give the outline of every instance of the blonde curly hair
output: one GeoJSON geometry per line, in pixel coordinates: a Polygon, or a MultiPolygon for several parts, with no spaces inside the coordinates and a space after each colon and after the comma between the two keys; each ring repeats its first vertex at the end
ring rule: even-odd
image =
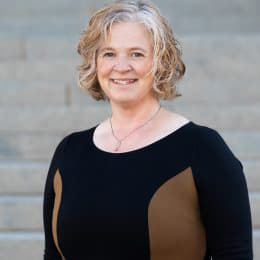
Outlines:
{"type": "Polygon", "coordinates": [[[96,72],[96,63],[98,50],[101,43],[106,40],[113,23],[130,22],[138,22],[144,24],[146,28],[151,34],[153,42],[153,65],[152,72],[154,77],[153,92],[156,98],[166,100],[171,100],[176,97],[181,96],[176,90],[176,84],[183,76],[185,72],[185,65],[181,58],[182,54],[179,43],[175,38],[172,30],[166,19],[160,13],[159,9],[149,1],[143,0],[135,1],[121,0],[112,3],[97,11],[90,19],[86,29],[82,32],[77,51],[83,59],[83,63],[78,67],[79,73],[78,83],[80,87],[84,89],[96,100],[106,100],[108,99],[99,84],[96,72]]]}

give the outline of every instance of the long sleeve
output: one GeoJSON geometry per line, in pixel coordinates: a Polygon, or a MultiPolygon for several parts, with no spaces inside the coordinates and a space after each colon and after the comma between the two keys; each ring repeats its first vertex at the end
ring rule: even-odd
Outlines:
{"type": "Polygon", "coordinates": [[[53,237],[52,234],[52,218],[53,210],[55,195],[53,187],[53,179],[56,171],[60,164],[66,143],[67,142],[68,136],[61,140],[60,142],[56,148],[50,164],[46,180],[44,192],[43,211],[44,232],[45,236],[44,260],[62,260],[62,259],[54,243],[53,237]]]}
{"type": "Polygon", "coordinates": [[[252,224],[251,215],[248,192],[245,176],[243,170],[243,166],[230,149],[217,131],[207,127],[202,127],[196,135],[197,139],[193,155],[193,170],[199,198],[201,217],[205,227],[207,239],[207,246],[210,254],[213,260],[249,260],[253,259],[252,241],[252,224]]]}

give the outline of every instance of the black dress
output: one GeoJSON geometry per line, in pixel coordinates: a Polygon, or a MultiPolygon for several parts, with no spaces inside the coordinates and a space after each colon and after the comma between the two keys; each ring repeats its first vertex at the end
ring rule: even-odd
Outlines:
{"type": "Polygon", "coordinates": [[[93,143],[93,132],[97,126],[86,130],[72,133],[62,139],[56,149],[49,168],[44,194],[44,221],[45,241],[44,260],[64,259],[71,260],[211,260],[248,260],[253,259],[252,246],[252,224],[247,185],[242,164],[232,152],[218,132],[211,128],[190,121],[181,127],[157,141],[139,149],[121,153],[112,153],[100,149],[93,143]]]}

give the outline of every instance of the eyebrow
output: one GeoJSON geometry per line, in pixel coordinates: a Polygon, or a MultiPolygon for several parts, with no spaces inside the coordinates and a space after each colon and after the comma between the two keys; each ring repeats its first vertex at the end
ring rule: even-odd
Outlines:
{"type": "MultiPolygon", "coordinates": [[[[139,50],[145,53],[148,52],[146,50],[140,47],[132,47],[128,49],[131,51],[135,50],[139,50]]],[[[110,50],[110,51],[114,51],[115,49],[111,47],[105,47],[103,48],[100,49],[101,54],[102,52],[110,50]]]]}

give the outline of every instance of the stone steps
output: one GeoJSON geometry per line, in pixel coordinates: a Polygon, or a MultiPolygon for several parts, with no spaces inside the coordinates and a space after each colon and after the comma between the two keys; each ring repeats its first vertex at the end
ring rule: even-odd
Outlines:
{"type": "MultiPolygon", "coordinates": [[[[39,138],[39,133],[21,133],[1,134],[1,147],[0,160],[48,160],[55,148],[58,143],[66,134],[70,133],[70,131],[65,131],[64,129],[64,133],[54,134],[49,134],[46,130],[45,132],[41,132],[41,136],[39,138]]],[[[259,160],[260,158],[259,150],[260,144],[260,135],[259,131],[244,132],[238,131],[225,131],[220,133],[223,138],[233,151],[237,157],[243,160],[259,160]]]]}
{"type": "MultiPolygon", "coordinates": [[[[59,80],[50,80],[46,79],[41,81],[33,80],[21,80],[1,80],[0,90],[3,94],[3,90],[5,94],[0,96],[0,111],[9,108],[19,109],[20,107],[24,108],[33,106],[34,108],[38,107],[55,106],[71,106],[69,105],[84,106],[91,105],[102,107],[105,103],[101,101],[97,102],[86,93],[78,87],[76,82],[63,81],[59,80]]],[[[184,78],[183,81],[178,84],[178,89],[183,96],[173,101],[166,102],[173,105],[175,104],[185,104],[188,106],[194,104],[208,106],[221,105],[256,105],[260,103],[260,89],[256,80],[223,79],[217,79],[213,81],[209,79],[199,78],[190,79],[192,78],[184,78]],[[214,102],[212,99],[214,96],[214,102]]]]}
{"type": "MultiPolygon", "coordinates": [[[[250,0],[250,3],[242,1],[230,0],[228,3],[223,0],[215,2],[211,2],[204,0],[199,0],[192,4],[187,1],[176,1],[173,6],[172,2],[168,0],[163,2],[157,0],[156,2],[161,9],[163,14],[168,18],[173,27],[175,32],[187,33],[191,34],[196,33],[209,33],[213,32],[222,33],[254,33],[259,32],[259,17],[256,10],[259,9],[259,2],[256,0],[250,0]]],[[[96,2],[79,0],[72,4],[67,1],[62,0],[55,4],[42,2],[38,1],[31,1],[24,5],[18,4],[19,7],[13,8],[12,1],[9,3],[4,2],[0,16],[0,31],[6,35],[21,35],[25,36],[32,35],[60,35],[69,34],[74,35],[85,26],[89,16],[97,7],[101,7],[105,1],[100,1],[96,2]]]]}
{"type": "MultiPolygon", "coordinates": [[[[102,107],[105,103],[101,101],[97,102],[86,93],[78,87],[76,82],[72,81],[50,80],[46,79],[41,81],[33,80],[21,80],[1,80],[0,91],[6,95],[0,95],[0,113],[8,108],[19,109],[20,107],[24,108],[33,106],[34,108],[38,107],[55,106],[68,106],[72,105],[81,106],[85,106],[90,105],[102,107]]],[[[226,79],[217,79],[213,81],[209,79],[199,78],[193,79],[189,78],[184,78],[183,81],[178,84],[178,89],[183,96],[173,101],[166,102],[173,105],[175,104],[185,104],[188,106],[194,104],[208,106],[221,105],[256,105],[260,103],[260,89],[258,85],[258,81],[254,80],[226,79]],[[212,99],[214,96],[214,102],[212,99]]]]}
{"type": "MultiPolygon", "coordinates": [[[[42,196],[46,177],[50,162],[50,161],[41,162],[29,161],[28,162],[22,161],[5,162],[0,162],[0,196],[19,196],[17,195],[25,196],[42,196]]],[[[247,161],[241,161],[243,165],[244,171],[247,181],[248,188],[251,193],[260,193],[260,161],[245,160],[247,161]]]]}
{"type": "MultiPolygon", "coordinates": [[[[1,84],[0,89],[6,93],[0,97],[0,107],[11,106],[40,106],[48,104],[53,105],[89,104],[94,105],[98,103],[81,91],[77,85],[77,77],[78,73],[76,67],[80,64],[80,60],[76,53],[77,39],[68,36],[64,37],[32,37],[28,38],[10,37],[1,37],[0,48],[6,50],[0,53],[0,72],[1,84]]],[[[214,33],[201,35],[183,35],[180,40],[184,50],[184,60],[187,66],[187,73],[178,86],[178,90],[184,95],[176,102],[204,104],[259,104],[260,92],[258,85],[260,78],[259,70],[260,64],[260,33],[246,36],[240,35],[229,35],[223,34],[219,35],[214,33]]]]}
{"type": "MultiPolygon", "coordinates": [[[[52,15],[62,16],[71,15],[76,16],[79,14],[85,14],[88,12],[92,12],[93,9],[101,7],[106,3],[111,2],[107,0],[99,0],[97,3],[89,0],[77,0],[74,2],[67,0],[56,0],[56,2],[49,0],[43,2],[39,0],[27,0],[25,4],[12,0],[9,1],[0,2],[2,7],[0,11],[1,17],[5,16],[38,17],[38,16],[51,14],[52,15]],[[15,3],[16,8],[12,8],[15,3]]],[[[228,3],[224,0],[220,0],[217,2],[210,3],[206,0],[197,0],[192,4],[188,1],[177,1],[173,4],[171,0],[166,0],[162,2],[158,0],[153,1],[164,13],[165,11],[172,12],[173,17],[175,13],[179,16],[187,15],[188,16],[195,15],[218,16],[219,13],[224,17],[231,14],[239,16],[239,15],[244,16],[257,14],[257,10],[254,9],[259,6],[259,2],[256,0],[251,0],[245,3],[243,0],[230,0],[228,3]]]]}
{"type": "MultiPolygon", "coordinates": [[[[66,134],[70,133],[70,131],[65,131],[64,129],[64,133],[55,134],[51,134],[46,131],[44,132],[42,131],[40,137],[38,133],[21,133],[1,134],[1,143],[0,160],[10,160],[8,161],[17,160],[49,160],[51,155],[58,143],[66,134]]],[[[260,146],[260,135],[259,131],[244,132],[244,131],[223,131],[219,132],[225,141],[232,150],[237,157],[242,160],[260,160],[259,148],[260,146]]]]}
{"type": "MultiPolygon", "coordinates": [[[[1,1],[0,17],[0,90],[2,94],[0,98],[0,260],[14,260],[43,259],[43,247],[42,198],[46,175],[54,150],[61,138],[71,132],[90,128],[110,115],[110,109],[105,102],[96,102],[78,88],[76,67],[81,63],[76,51],[80,35],[86,24],[89,16],[95,9],[110,1],[71,0],[29,0],[25,2],[13,0],[1,1]]],[[[177,1],[173,4],[171,0],[155,1],[172,25],[176,36],[183,48],[183,58],[187,68],[186,77],[178,84],[178,89],[184,96],[171,102],[161,102],[164,106],[181,114],[195,122],[217,129],[235,154],[242,162],[249,190],[254,228],[254,245],[255,259],[260,259],[260,152],[260,89],[258,85],[260,81],[260,17],[258,13],[260,2],[256,0],[250,0],[246,2],[241,0],[219,1],[198,0],[194,2],[186,1],[177,1]]]]}
{"type": "MultiPolygon", "coordinates": [[[[193,49],[189,51],[194,53],[193,55],[187,56],[189,52],[188,47],[184,57],[187,68],[186,78],[192,77],[196,79],[201,77],[206,80],[208,79],[215,80],[220,78],[225,79],[255,80],[259,79],[259,72],[257,68],[260,64],[259,59],[260,54],[259,53],[260,43],[259,39],[253,39],[250,45],[258,45],[250,51],[245,51],[245,43],[241,43],[241,45],[236,48],[232,46],[232,43],[222,42],[224,46],[209,54],[206,50],[204,55],[201,49],[205,46],[206,49],[213,48],[218,42],[208,43],[212,46],[203,45],[196,48],[197,40],[194,44],[193,49]],[[232,48],[239,52],[243,52],[239,55],[235,55],[233,50],[229,55],[228,52],[232,48]],[[225,54],[218,55],[221,50],[225,54]],[[224,49],[227,49],[227,53],[225,53],[224,49]],[[185,59],[186,56],[190,58],[185,59]],[[258,52],[254,52],[255,49],[258,52]]],[[[9,60],[7,53],[5,55],[0,63],[0,74],[1,80],[36,80],[40,81],[53,80],[75,80],[77,70],[75,69],[81,62],[76,53],[76,46],[69,48],[71,48],[70,52],[76,54],[71,58],[67,58],[63,57],[54,59],[22,59],[18,60],[14,59],[9,60]]],[[[23,50],[24,54],[20,54],[26,56],[26,52],[23,50]]],[[[182,45],[188,44],[188,42],[182,45]]]]}
{"type": "Polygon", "coordinates": [[[0,260],[7,260],[41,260],[43,259],[44,241],[44,237],[42,233],[38,232],[0,232],[0,260]]]}
{"type": "Polygon", "coordinates": [[[43,226],[42,214],[42,200],[43,202],[42,196],[0,196],[0,231],[4,232],[9,231],[37,231],[42,230],[43,226]]]}
{"type": "MultiPolygon", "coordinates": [[[[217,62],[224,59],[236,61],[238,60],[252,62],[259,62],[260,33],[250,34],[245,36],[240,34],[231,34],[220,33],[218,34],[213,32],[209,34],[182,34],[176,37],[182,46],[183,52],[183,58],[188,61],[195,63],[200,62],[207,60],[211,61],[211,58],[216,58],[212,61],[217,62]]],[[[64,35],[58,36],[36,36],[26,37],[2,35],[0,37],[0,47],[6,51],[0,53],[0,61],[8,61],[12,58],[12,61],[27,60],[46,60],[50,61],[60,60],[73,59],[78,57],[76,48],[79,40],[80,32],[78,35],[73,37],[64,35]]]]}
{"type": "MultiPolygon", "coordinates": [[[[14,133],[21,134],[31,133],[40,134],[41,132],[50,133],[60,133],[64,131],[72,131],[78,129],[84,129],[89,127],[110,116],[110,106],[103,104],[92,104],[94,105],[78,106],[56,106],[38,107],[32,108],[28,106],[24,108],[10,107],[5,107],[0,110],[0,133],[10,135],[14,133]]],[[[237,132],[246,131],[250,133],[253,128],[254,133],[260,130],[260,105],[213,105],[206,106],[204,105],[191,104],[187,102],[176,101],[176,102],[166,102],[162,105],[170,110],[183,115],[190,119],[217,129],[237,132]]]]}
{"type": "MultiPolygon", "coordinates": [[[[30,161],[32,162],[17,161],[9,162],[5,161],[0,163],[0,195],[3,196],[35,196],[35,195],[39,196],[43,194],[44,186],[50,162],[40,162],[30,161]]],[[[258,187],[255,188],[258,190],[258,187]]],[[[255,172],[255,170],[252,171],[255,172]]],[[[259,189],[260,192],[260,186],[259,189]]]]}
{"type": "MultiPolygon", "coordinates": [[[[70,59],[71,60],[46,60],[38,61],[40,60],[32,61],[6,61],[0,63],[0,76],[2,80],[19,80],[24,81],[29,79],[42,81],[51,80],[56,81],[62,79],[70,82],[71,81],[75,82],[77,73],[76,67],[81,63],[79,61],[70,59]]],[[[199,76],[207,80],[215,80],[221,77],[224,79],[240,79],[246,80],[248,79],[255,80],[259,79],[259,72],[257,68],[257,64],[247,60],[244,60],[242,64],[236,60],[225,60],[214,61],[214,57],[211,57],[207,60],[201,61],[201,64],[191,63],[186,62],[189,69],[187,78],[192,75],[196,80],[199,76]]]]}

